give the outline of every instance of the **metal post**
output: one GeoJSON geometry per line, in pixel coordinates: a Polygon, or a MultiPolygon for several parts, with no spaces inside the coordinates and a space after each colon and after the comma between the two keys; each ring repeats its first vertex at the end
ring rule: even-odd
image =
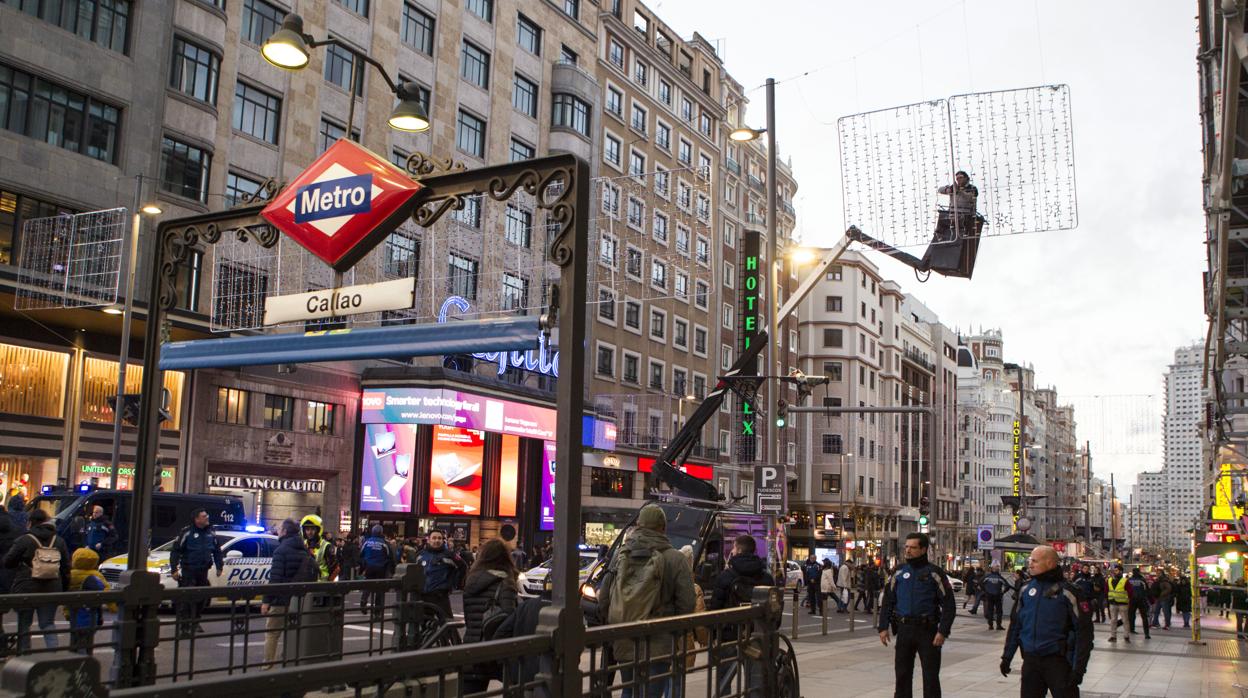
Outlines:
{"type": "MultiPolygon", "coordinates": [[[[765,439],[765,462],[780,465],[780,430],[773,420],[780,395],[780,382],[776,373],[776,346],[781,340],[779,332],[779,292],[777,218],[777,149],[775,107],[775,80],[768,77],[766,84],[766,131],[768,135],[767,166],[767,213],[766,220],[768,276],[768,343],[765,358],[767,365],[764,375],[769,376],[767,393],[772,409],[770,423],[766,426],[769,438],[765,439]]],[[[768,558],[773,558],[773,567],[782,564],[783,560],[776,560],[774,540],[776,525],[776,516],[767,515],[768,558]]],[[[787,466],[785,470],[787,484],[787,466]]]]}
{"type": "MultiPolygon", "coordinates": [[[[793,606],[791,634],[792,639],[798,639],[799,635],[799,620],[801,604],[800,597],[800,591],[802,584],[797,584],[794,588],[793,597],[794,595],[793,606]]],[[[812,596],[811,603],[816,602],[812,596]]]]}
{"type": "Polygon", "coordinates": [[[840,456],[840,480],[838,489],[840,499],[838,520],[840,531],[840,547],[845,555],[840,562],[844,563],[848,557],[848,549],[846,545],[845,509],[844,490],[846,482],[845,473],[845,460],[847,454],[843,453],[840,456]]]}
{"type": "Polygon", "coordinates": [[[352,132],[356,98],[356,86],[359,84],[361,64],[363,61],[363,56],[358,52],[352,51],[352,60],[351,83],[348,89],[349,101],[349,106],[346,130],[346,138],[353,141],[352,132]]]}
{"type": "Polygon", "coordinates": [[[123,303],[123,310],[116,397],[114,412],[112,451],[108,475],[110,488],[118,490],[117,476],[119,472],[123,420],[122,416],[127,368],[131,338],[131,330],[138,242],[141,230],[141,214],[139,208],[142,204],[142,187],[143,175],[136,175],[132,215],[132,224],[128,240],[123,241],[123,256],[121,267],[125,276],[125,295],[123,303]]]}
{"type": "Polygon", "coordinates": [[[1110,534],[1111,546],[1111,559],[1117,559],[1118,545],[1117,546],[1116,515],[1116,493],[1114,483],[1114,475],[1111,471],[1110,496],[1110,508],[1111,530],[1110,534]]]}
{"type": "Polygon", "coordinates": [[[820,594],[819,596],[821,612],[821,634],[826,636],[828,633],[828,623],[827,610],[828,600],[823,597],[822,586],[820,582],[820,594]]]}
{"type": "Polygon", "coordinates": [[[1090,448],[1090,441],[1085,441],[1086,468],[1085,469],[1085,485],[1086,489],[1085,500],[1085,533],[1086,547],[1090,548],[1092,543],[1090,514],[1091,516],[1091,505],[1092,485],[1091,466],[1092,460],[1090,448]]]}

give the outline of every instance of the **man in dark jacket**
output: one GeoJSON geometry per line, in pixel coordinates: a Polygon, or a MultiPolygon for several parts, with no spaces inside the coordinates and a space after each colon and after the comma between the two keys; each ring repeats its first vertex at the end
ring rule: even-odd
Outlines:
{"type": "Polygon", "coordinates": [[[103,559],[107,558],[113,549],[118,539],[114,525],[106,515],[102,506],[94,504],[91,516],[86,524],[84,534],[84,546],[94,551],[103,559]]]}
{"type": "MultiPolygon", "coordinates": [[[[29,514],[30,532],[17,538],[3,558],[3,567],[16,570],[11,588],[12,594],[58,593],[68,588],[70,568],[70,555],[64,542],[56,533],[56,529],[47,512],[41,509],[37,509],[29,514]],[[37,578],[34,573],[34,558],[41,549],[50,549],[59,555],[59,573],[46,578],[37,578]]],[[[23,651],[30,649],[30,626],[37,613],[39,629],[44,633],[45,646],[56,649],[59,645],[54,630],[56,604],[36,607],[18,609],[18,619],[17,628],[19,649],[23,651]]]]}
{"type": "MultiPolygon", "coordinates": [[[[195,509],[192,524],[182,529],[171,550],[169,561],[172,579],[178,582],[179,587],[210,587],[208,572],[215,566],[217,578],[222,575],[224,559],[220,544],[217,540],[215,532],[209,521],[209,516],[205,509],[195,509]]],[[[178,614],[179,620],[178,631],[181,637],[191,637],[193,633],[202,629],[198,624],[198,617],[207,603],[203,602],[179,604],[178,614]]]]}
{"type": "Polygon", "coordinates": [[[345,580],[351,580],[356,578],[357,569],[360,562],[360,545],[359,538],[355,533],[351,533],[345,540],[341,547],[341,574],[340,579],[345,580]]]}
{"type": "MultiPolygon", "coordinates": [[[[273,553],[268,583],[275,584],[317,581],[315,561],[302,538],[299,524],[292,519],[286,519],[281,523],[279,543],[273,553]]],[[[265,664],[271,666],[276,659],[281,638],[286,625],[290,595],[266,594],[260,611],[266,616],[265,664]]]]}
{"type": "Polygon", "coordinates": [[[1021,698],[1042,698],[1050,691],[1055,698],[1077,698],[1093,645],[1093,629],[1090,613],[1090,602],[1071,584],[1064,582],[1056,551],[1051,546],[1037,546],[1031,553],[1029,561],[1032,578],[1020,591],[1019,600],[1013,611],[1000,667],[1001,674],[1008,677],[1014,653],[1021,647],[1023,654],[1021,698]]]}
{"type": "Polygon", "coordinates": [[[1148,585],[1140,569],[1137,567],[1132,570],[1132,574],[1127,579],[1126,586],[1129,600],[1127,613],[1129,633],[1135,634],[1135,620],[1137,613],[1142,623],[1145,639],[1151,639],[1148,611],[1149,607],[1149,594],[1148,585]]]}
{"type": "Polygon", "coordinates": [[[904,551],[906,562],[897,569],[886,584],[877,625],[881,642],[887,647],[890,628],[896,632],[895,677],[895,698],[910,698],[912,694],[913,674],[916,653],[922,665],[923,691],[924,698],[941,698],[941,689],[939,679],[942,646],[950,633],[956,607],[952,588],[943,569],[928,562],[929,538],[926,533],[911,533],[906,536],[904,551]]]}
{"type": "MultiPolygon", "coordinates": [[[[365,579],[382,579],[392,576],[396,566],[396,552],[386,540],[384,536],[384,529],[379,523],[371,528],[371,534],[365,539],[360,548],[360,568],[365,579]]],[[[366,592],[361,595],[361,611],[367,610],[371,604],[373,614],[380,616],[384,610],[385,592],[376,592],[371,594],[366,592]]]]}
{"type": "MultiPolygon", "coordinates": [[[[4,558],[21,532],[18,531],[10,514],[6,508],[0,507],[0,561],[4,558]]],[[[0,566],[0,594],[10,594],[14,574],[14,570],[0,566]]]]}
{"type": "Polygon", "coordinates": [[[984,578],[981,583],[981,592],[985,606],[985,616],[989,628],[993,630],[994,624],[997,630],[1002,629],[1003,601],[1005,593],[1010,587],[1009,582],[1000,574],[1000,563],[992,562],[991,570],[984,578]]]}
{"type": "Polygon", "coordinates": [[[1164,569],[1161,569],[1150,590],[1150,597],[1155,600],[1152,609],[1150,624],[1154,627],[1159,627],[1161,618],[1164,613],[1165,622],[1164,629],[1170,629],[1171,623],[1172,608],[1174,596],[1174,584],[1164,569]]]}
{"type": "MultiPolygon", "coordinates": [[[[711,601],[707,604],[708,610],[718,610],[751,603],[753,589],[757,586],[775,586],[774,578],[767,572],[765,562],[756,553],[757,543],[751,535],[742,534],[735,539],[732,556],[726,569],[718,574],[714,581],[711,601]]],[[[740,666],[744,664],[744,679],[751,696],[761,696],[762,686],[761,668],[756,661],[747,658],[733,642],[737,637],[736,628],[726,627],[721,630],[719,642],[730,646],[718,650],[717,695],[726,695],[734,693],[733,683],[740,666]]]]}
{"type": "Polygon", "coordinates": [[[447,547],[445,532],[438,528],[429,533],[427,545],[420,553],[418,559],[425,573],[425,594],[426,600],[438,606],[443,612],[447,621],[453,617],[449,596],[452,591],[459,586],[460,572],[463,562],[447,547]]]}
{"type": "Polygon", "coordinates": [[[810,615],[819,615],[821,610],[820,576],[822,571],[815,554],[811,553],[802,569],[807,592],[807,599],[806,603],[810,610],[810,615]]]}

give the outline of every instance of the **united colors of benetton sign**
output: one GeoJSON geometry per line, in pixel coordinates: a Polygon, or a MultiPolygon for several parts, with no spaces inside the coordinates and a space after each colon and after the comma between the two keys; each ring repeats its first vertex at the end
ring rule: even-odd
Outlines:
{"type": "Polygon", "coordinates": [[[422,187],[404,172],[384,159],[350,140],[341,139],[305,170],[262,211],[262,216],[277,228],[337,271],[348,270],[398,226],[409,213],[411,199],[422,187]]]}

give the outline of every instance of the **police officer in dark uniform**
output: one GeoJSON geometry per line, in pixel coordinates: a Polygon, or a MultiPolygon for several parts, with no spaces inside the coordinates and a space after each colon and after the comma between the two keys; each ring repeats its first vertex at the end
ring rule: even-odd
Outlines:
{"type": "MultiPolygon", "coordinates": [[[[169,560],[172,578],[177,582],[179,587],[210,587],[208,571],[215,566],[217,578],[222,575],[224,557],[206,510],[199,508],[193,514],[193,523],[182,529],[172,548],[169,560]]],[[[180,637],[191,637],[194,631],[199,629],[198,618],[207,602],[179,604],[178,612],[179,620],[178,632],[180,637]]]]}
{"type": "Polygon", "coordinates": [[[1008,676],[1015,651],[1021,647],[1023,655],[1021,698],[1043,698],[1050,690],[1054,698],[1079,698],[1079,689],[1093,645],[1093,627],[1090,614],[1090,601],[1063,578],[1056,551],[1050,546],[1038,546],[1030,555],[1029,566],[1032,577],[1019,591],[1018,601],[1012,613],[1000,669],[1003,676],[1008,676]]]}
{"type": "Polygon", "coordinates": [[[945,571],[927,560],[930,538],[925,533],[911,533],[906,536],[904,551],[906,562],[896,570],[886,583],[877,629],[882,643],[887,646],[891,627],[896,635],[895,671],[896,675],[895,698],[911,698],[912,692],[914,662],[917,653],[922,665],[923,698],[941,698],[939,679],[941,648],[949,635],[956,610],[953,591],[945,571]]]}

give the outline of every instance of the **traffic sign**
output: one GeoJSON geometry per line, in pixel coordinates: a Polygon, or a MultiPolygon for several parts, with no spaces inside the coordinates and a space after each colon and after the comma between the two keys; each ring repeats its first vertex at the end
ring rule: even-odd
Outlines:
{"type": "Polygon", "coordinates": [[[755,465],[754,470],[755,500],[755,512],[761,514],[784,514],[785,481],[784,468],[778,465],[755,465]]]}
{"type": "Polygon", "coordinates": [[[373,312],[411,308],[414,302],[415,277],[390,281],[332,289],[325,289],[303,293],[265,298],[264,325],[271,325],[286,322],[295,322],[373,312]]]}
{"type": "Polygon", "coordinates": [[[979,550],[993,550],[995,539],[994,525],[979,525],[977,535],[977,545],[979,550]]]}
{"type": "Polygon", "coordinates": [[[347,139],[340,139],[306,169],[260,213],[263,217],[293,240],[338,271],[348,270],[399,225],[410,212],[410,202],[422,186],[385,159],[347,139]]]}

